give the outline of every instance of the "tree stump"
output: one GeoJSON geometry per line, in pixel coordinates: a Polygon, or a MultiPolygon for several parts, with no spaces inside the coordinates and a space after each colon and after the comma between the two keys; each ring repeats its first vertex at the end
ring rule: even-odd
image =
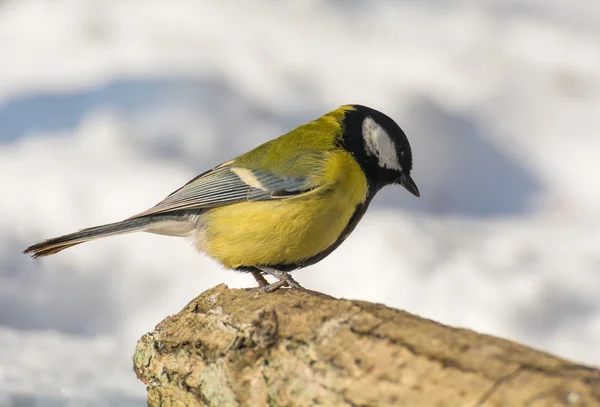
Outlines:
{"type": "Polygon", "coordinates": [[[483,407],[600,406],[600,370],[578,365],[510,341],[447,326],[378,304],[337,299],[313,292],[283,289],[269,294],[255,293],[220,285],[201,294],[177,314],[167,318],[139,340],[133,357],[136,374],[148,387],[148,406],[158,406],[265,407],[338,406],[483,407]]]}

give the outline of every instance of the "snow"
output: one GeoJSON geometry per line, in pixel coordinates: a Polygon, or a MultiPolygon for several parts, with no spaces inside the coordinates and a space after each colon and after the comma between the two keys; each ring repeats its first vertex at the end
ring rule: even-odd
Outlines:
{"type": "Polygon", "coordinates": [[[204,290],[223,282],[234,288],[253,285],[252,277],[228,271],[197,253],[183,240],[140,234],[100,240],[34,262],[20,252],[38,240],[130,216],[150,206],[199,173],[344,103],[368,104],[394,117],[407,134],[414,150],[414,177],[423,196],[418,200],[401,189],[384,189],[352,236],[327,259],[294,275],[304,286],[336,296],[383,303],[446,323],[516,340],[582,363],[600,366],[600,187],[600,121],[600,4],[596,1],[533,0],[344,1],[237,2],[42,0],[0,2],[0,180],[5,192],[0,203],[0,406],[24,405],[65,406],[144,405],[144,385],[135,379],[130,360],[137,339],[204,290]]]}

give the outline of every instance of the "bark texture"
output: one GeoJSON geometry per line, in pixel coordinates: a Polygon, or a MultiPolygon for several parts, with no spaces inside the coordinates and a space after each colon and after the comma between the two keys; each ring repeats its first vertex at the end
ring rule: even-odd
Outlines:
{"type": "Polygon", "coordinates": [[[136,374],[148,387],[148,406],[250,406],[254,407],[271,406],[404,406],[417,407],[448,406],[515,407],[600,406],[600,370],[578,365],[509,341],[447,326],[378,304],[336,299],[315,293],[283,289],[271,294],[257,294],[220,285],[195,298],[178,314],[167,318],[139,340],[133,359],[136,374]]]}

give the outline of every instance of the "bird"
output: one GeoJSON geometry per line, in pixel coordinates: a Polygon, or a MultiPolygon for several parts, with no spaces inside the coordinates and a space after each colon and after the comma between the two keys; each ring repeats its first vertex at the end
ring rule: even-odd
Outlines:
{"type": "Polygon", "coordinates": [[[412,151],[406,135],[396,122],[384,113],[364,105],[350,104],[340,107],[324,115],[197,176],[149,209],[118,222],[87,228],[77,232],[49,239],[29,247],[24,252],[34,258],[51,255],[81,243],[105,237],[137,232],[190,238],[195,248],[229,269],[251,273],[259,286],[251,289],[271,293],[283,287],[304,289],[289,273],[321,261],[341,245],[357,226],[377,192],[387,185],[399,185],[417,197],[421,195],[412,177],[412,151]],[[270,283],[264,276],[273,276],[276,282],[270,283]]]}

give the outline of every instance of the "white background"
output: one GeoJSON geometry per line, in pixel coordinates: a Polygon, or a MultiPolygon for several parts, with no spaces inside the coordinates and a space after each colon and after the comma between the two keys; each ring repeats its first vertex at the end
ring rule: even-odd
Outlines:
{"type": "Polygon", "coordinates": [[[379,302],[446,323],[516,340],[579,362],[600,365],[600,4],[597,0],[331,1],[194,1],[0,0],[0,341],[0,406],[144,406],[145,389],[132,373],[130,360],[137,339],[201,292],[223,281],[232,288],[254,285],[252,277],[225,270],[194,251],[185,240],[138,234],[92,242],[34,262],[20,252],[34,242],[89,226],[123,219],[152,205],[197,174],[345,103],[367,104],[392,116],[407,133],[414,151],[414,176],[423,196],[418,200],[401,189],[384,190],[354,233],[331,257],[294,275],[305,287],[341,297],[379,302]]]}

